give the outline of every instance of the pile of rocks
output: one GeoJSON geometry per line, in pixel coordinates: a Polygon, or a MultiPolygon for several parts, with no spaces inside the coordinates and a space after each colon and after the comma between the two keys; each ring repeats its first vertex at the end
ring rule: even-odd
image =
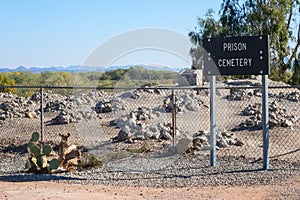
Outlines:
{"type": "Polygon", "coordinates": [[[136,92],[143,93],[153,94],[157,94],[165,96],[165,94],[163,90],[164,89],[156,88],[149,88],[148,86],[144,86],[146,87],[139,88],[135,90],[136,92]]]}
{"type": "MultiPolygon", "coordinates": [[[[271,128],[274,127],[292,127],[298,120],[296,116],[288,114],[286,109],[282,108],[280,108],[277,101],[274,101],[270,103],[269,108],[269,125],[271,128]]],[[[262,104],[258,103],[253,105],[251,104],[249,105],[243,110],[242,115],[245,116],[250,116],[250,118],[246,119],[246,121],[242,123],[237,127],[233,129],[233,131],[248,130],[254,130],[261,129],[262,127],[262,112],[261,105],[262,104]]]]}
{"type": "MultiPolygon", "coordinates": [[[[59,124],[63,124],[76,122],[81,119],[89,119],[94,117],[98,117],[98,113],[95,111],[99,103],[99,99],[107,99],[107,94],[103,91],[98,91],[94,90],[87,94],[81,94],[77,96],[54,94],[53,92],[49,91],[43,93],[43,98],[45,105],[43,109],[44,112],[59,112],[58,116],[52,119],[52,123],[59,124]],[[92,106],[90,105],[96,105],[96,108],[92,106]]],[[[40,93],[35,93],[31,96],[26,98],[22,97],[9,93],[0,93],[0,120],[4,120],[8,118],[35,118],[39,117],[40,113],[40,100],[41,98],[40,93]]],[[[118,108],[122,106],[120,102],[116,100],[116,105],[118,108]]],[[[100,100],[102,102],[104,100],[100,100]]]]}
{"type": "Polygon", "coordinates": [[[164,96],[166,95],[163,89],[157,88],[153,88],[143,87],[145,88],[140,88],[130,91],[128,91],[124,93],[121,95],[119,96],[122,98],[129,98],[136,99],[140,98],[142,94],[155,94],[159,95],[164,96]]]}
{"type": "Polygon", "coordinates": [[[192,143],[189,148],[188,148],[186,152],[189,153],[197,151],[200,151],[206,147],[207,148],[209,148],[210,144],[209,143],[209,133],[210,132],[201,130],[193,135],[192,143]]]}
{"type": "Polygon", "coordinates": [[[47,102],[44,109],[43,108],[44,112],[53,112],[66,110],[68,107],[70,110],[70,106],[71,102],[69,101],[62,101],[54,100],[56,101],[51,101],[47,102]]]}
{"type": "Polygon", "coordinates": [[[111,101],[107,100],[102,100],[98,102],[95,107],[95,111],[98,113],[104,113],[111,112],[112,110],[112,105],[111,101]]]}
{"type": "MultiPolygon", "coordinates": [[[[164,100],[163,105],[163,109],[167,112],[172,112],[174,106],[173,105],[173,97],[174,96],[171,95],[167,96],[164,100]]],[[[176,112],[181,111],[182,107],[180,105],[179,107],[179,102],[177,97],[175,95],[174,98],[174,103],[176,108],[176,112]]]]}
{"type": "Polygon", "coordinates": [[[101,118],[102,117],[98,114],[122,110],[126,110],[127,108],[125,101],[118,97],[110,99],[106,93],[102,91],[95,91],[97,92],[92,92],[88,94],[75,97],[66,97],[62,100],[50,101],[46,105],[45,111],[50,111],[54,112],[59,111],[60,113],[58,116],[52,119],[52,122],[56,124],[60,124],[75,123],[83,119],[101,118]],[[90,106],[94,104],[96,106],[90,106]]]}
{"type": "Polygon", "coordinates": [[[288,93],[286,98],[290,101],[295,102],[299,102],[300,98],[300,96],[299,92],[295,91],[295,92],[288,93]]]}
{"type": "Polygon", "coordinates": [[[9,93],[0,93],[1,96],[0,96],[2,103],[0,103],[0,120],[4,120],[8,118],[34,118],[38,117],[39,113],[39,111],[35,109],[36,105],[34,101],[33,101],[29,98],[20,97],[16,95],[9,93]]]}
{"type": "Polygon", "coordinates": [[[296,117],[296,116],[288,114],[286,109],[282,108],[279,107],[277,101],[273,101],[270,105],[269,110],[270,111],[269,116],[269,124],[271,127],[273,126],[290,127],[294,125],[298,120],[296,117]]]}
{"type": "Polygon", "coordinates": [[[65,111],[61,111],[59,115],[55,117],[51,120],[52,124],[57,124],[55,125],[64,124],[74,123],[78,122],[78,117],[77,120],[73,113],[70,113],[65,111]]]}
{"type": "Polygon", "coordinates": [[[60,112],[56,117],[52,118],[51,123],[54,124],[63,124],[76,123],[80,120],[85,119],[90,119],[94,118],[99,117],[95,108],[91,105],[96,105],[100,98],[106,98],[107,94],[103,91],[93,91],[87,94],[83,94],[76,96],[58,96],[52,97],[56,94],[46,95],[47,102],[43,112],[60,112]]]}
{"type": "Polygon", "coordinates": [[[91,109],[86,109],[80,108],[82,109],[76,109],[72,110],[64,109],[60,111],[58,115],[50,120],[51,124],[60,125],[58,124],[63,124],[76,123],[83,119],[88,120],[95,118],[100,117],[96,112],[91,109]]]}
{"type": "Polygon", "coordinates": [[[124,93],[119,96],[122,98],[127,98],[138,99],[141,95],[142,93],[138,90],[132,90],[134,91],[129,91],[124,93]]]}
{"type": "Polygon", "coordinates": [[[256,103],[254,104],[250,104],[243,110],[242,115],[245,116],[250,116],[255,115],[258,120],[261,120],[261,114],[262,116],[261,109],[261,103],[256,103]]]}
{"type": "Polygon", "coordinates": [[[239,101],[248,100],[252,97],[254,96],[261,97],[262,95],[261,90],[259,89],[245,89],[234,88],[230,89],[230,94],[225,98],[230,101],[239,101]]]}
{"type": "MultiPolygon", "coordinates": [[[[244,144],[243,140],[237,138],[233,132],[224,130],[223,131],[219,130],[217,130],[216,133],[216,146],[217,150],[223,148],[225,148],[231,145],[238,146],[243,146],[244,144]]],[[[210,136],[208,131],[205,131],[201,130],[193,135],[192,143],[186,152],[189,153],[195,153],[202,150],[207,150],[210,148],[210,144],[209,140],[210,136]]]]}
{"type": "Polygon", "coordinates": [[[106,113],[114,111],[127,110],[128,108],[128,107],[125,101],[121,98],[115,98],[111,100],[105,99],[100,101],[96,103],[95,108],[96,113],[106,113]]]}
{"type": "Polygon", "coordinates": [[[227,97],[227,100],[235,101],[239,101],[247,99],[251,98],[249,97],[251,96],[247,95],[246,91],[243,89],[230,89],[230,93],[227,97]]]}
{"type": "Polygon", "coordinates": [[[156,139],[160,139],[171,140],[172,138],[172,133],[171,124],[157,123],[159,124],[155,125],[151,121],[157,113],[153,113],[150,108],[144,107],[139,107],[136,111],[132,111],[128,114],[120,117],[112,121],[111,124],[120,128],[120,130],[117,137],[114,138],[114,141],[119,142],[123,141],[130,142],[134,142],[134,140],[156,139]]]}
{"type": "Polygon", "coordinates": [[[254,88],[252,87],[257,87],[262,85],[261,82],[262,82],[261,78],[257,77],[253,77],[249,79],[239,80],[228,80],[224,82],[225,85],[230,87],[234,87],[235,88],[231,88],[230,91],[229,95],[226,96],[227,100],[234,101],[240,101],[247,100],[254,96],[256,96],[261,97],[262,95],[261,89],[259,88],[254,88]],[[241,88],[238,87],[243,87],[241,88]]]}
{"type": "Polygon", "coordinates": [[[244,141],[241,139],[236,137],[234,133],[230,131],[222,130],[224,131],[217,131],[217,142],[216,144],[217,148],[225,148],[229,146],[230,145],[238,146],[242,146],[244,145],[244,141]]]}
{"type": "MultiPolygon", "coordinates": [[[[174,101],[176,109],[176,112],[187,112],[191,111],[194,112],[199,111],[200,106],[204,104],[204,101],[199,98],[199,96],[197,96],[193,93],[189,93],[187,94],[178,94],[174,95],[174,101]]],[[[164,100],[162,109],[166,111],[164,112],[172,112],[173,106],[173,97],[172,95],[168,95],[164,100]]]]}
{"type": "Polygon", "coordinates": [[[278,94],[272,94],[272,93],[268,95],[271,97],[279,99],[286,99],[293,102],[299,102],[300,100],[300,93],[298,91],[294,91],[292,92],[286,92],[288,93],[281,92],[278,94]]]}

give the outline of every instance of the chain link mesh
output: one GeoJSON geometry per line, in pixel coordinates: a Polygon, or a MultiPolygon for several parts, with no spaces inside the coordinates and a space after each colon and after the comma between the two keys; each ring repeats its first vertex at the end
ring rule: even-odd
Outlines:
{"type": "MultiPolygon", "coordinates": [[[[207,156],[209,162],[210,143],[209,134],[210,113],[209,88],[205,87],[197,88],[109,88],[43,88],[43,120],[41,124],[41,99],[40,88],[18,86],[18,93],[28,96],[22,97],[9,93],[0,93],[0,103],[1,157],[12,161],[8,162],[0,161],[0,169],[4,172],[23,170],[26,157],[26,145],[33,132],[44,132],[44,142],[56,146],[60,141],[59,133],[71,133],[69,143],[83,146],[99,158],[108,161],[112,161],[130,156],[135,152],[144,148],[150,152],[156,151],[160,152],[151,158],[164,158],[174,151],[182,153],[203,156],[207,156]],[[135,144],[134,149],[131,144],[135,144]]],[[[262,162],[263,152],[263,145],[261,123],[262,104],[261,89],[256,87],[251,88],[231,87],[229,88],[217,88],[217,100],[216,104],[217,116],[217,157],[227,157],[231,159],[244,158],[249,160],[249,166],[258,162],[262,162]]],[[[299,91],[297,87],[269,87],[270,164],[272,169],[272,162],[280,160],[288,164],[300,162],[299,91]]],[[[136,164],[137,170],[140,165],[136,164]]]]}

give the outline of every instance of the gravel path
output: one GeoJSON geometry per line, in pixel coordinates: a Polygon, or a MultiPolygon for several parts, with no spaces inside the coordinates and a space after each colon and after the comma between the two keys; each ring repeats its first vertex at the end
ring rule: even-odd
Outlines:
{"type": "Polygon", "coordinates": [[[24,157],[18,156],[1,156],[2,161],[0,168],[0,179],[10,181],[55,180],[72,182],[77,183],[84,183],[101,184],[113,186],[131,186],[154,187],[175,187],[198,186],[241,186],[262,185],[277,184],[300,175],[300,164],[292,164],[281,161],[271,161],[270,170],[262,170],[262,162],[251,163],[251,161],[243,158],[217,158],[217,167],[210,167],[209,161],[209,157],[205,156],[195,156],[179,155],[177,154],[166,157],[156,158],[151,156],[135,157],[131,157],[119,160],[109,162],[100,168],[95,168],[80,170],[77,174],[65,173],[53,175],[43,175],[25,174],[22,172],[24,164],[24,157]]]}

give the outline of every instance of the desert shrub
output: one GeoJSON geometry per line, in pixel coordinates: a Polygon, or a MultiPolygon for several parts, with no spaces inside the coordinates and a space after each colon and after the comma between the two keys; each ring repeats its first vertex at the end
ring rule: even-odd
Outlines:
{"type": "MultiPolygon", "coordinates": [[[[0,73],[0,86],[15,86],[15,81],[13,79],[9,78],[9,76],[5,73],[0,73]]],[[[0,92],[8,92],[15,93],[16,91],[16,89],[14,88],[9,88],[1,87],[0,90],[0,92]]]]}

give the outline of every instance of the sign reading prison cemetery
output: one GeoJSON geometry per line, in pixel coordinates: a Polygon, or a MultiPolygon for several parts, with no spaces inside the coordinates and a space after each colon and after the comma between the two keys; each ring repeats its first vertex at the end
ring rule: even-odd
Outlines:
{"type": "Polygon", "coordinates": [[[203,40],[203,47],[205,51],[204,56],[204,75],[269,75],[269,37],[266,35],[262,36],[251,36],[231,37],[227,37],[207,38],[203,40]]]}
{"type": "Polygon", "coordinates": [[[263,169],[269,169],[269,144],[268,101],[268,85],[269,63],[269,38],[266,34],[265,36],[254,36],[209,38],[203,39],[204,57],[204,67],[203,74],[209,76],[210,76],[210,160],[211,166],[216,166],[216,128],[217,124],[216,119],[216,75],[262,75],[262,117],[263,139],[263,169]]]}

